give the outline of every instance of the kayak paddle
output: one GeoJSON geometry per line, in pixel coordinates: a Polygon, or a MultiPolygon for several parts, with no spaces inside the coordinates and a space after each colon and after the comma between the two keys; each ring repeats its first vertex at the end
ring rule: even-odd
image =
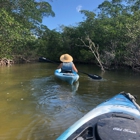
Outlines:
{"type": "Polygon", "coordinates": [[[102,79],[102,77],[94,74],[95,75],[89,74],[81,71],[77,71],[79,72],[87,75],[91,78],[93,79],[100,80],[102,79]]]}
{"type": "MultiPolygon", "coordinates": [[[[100,80],[102,79],[102,77],[94,74],[94,75],[86,73],[87,72],[83,72],[78,70],[78,72],[85,74],[88,76],[93,79],[100,80]]],[[[45,60],[56,64],[56,62],[50,60],[45,58],[45,57],[42,58],[45,60]]]]}

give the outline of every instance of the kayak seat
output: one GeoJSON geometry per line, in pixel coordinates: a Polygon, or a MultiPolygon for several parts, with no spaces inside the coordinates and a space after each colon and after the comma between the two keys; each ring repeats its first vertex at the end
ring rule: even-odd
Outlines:
{"type": "Polygon", "coordinates": [[[61,73],[72,73],[72,70],[65,70],[61,69],[61,73]]]}

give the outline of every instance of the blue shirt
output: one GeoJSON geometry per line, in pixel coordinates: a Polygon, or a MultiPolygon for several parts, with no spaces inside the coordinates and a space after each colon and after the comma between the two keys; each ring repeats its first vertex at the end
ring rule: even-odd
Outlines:
{"type": "Polygon", "coordinates": [[[64,71],[72,71],[73,62],[63,62],[61,70],[62,69],[64,71]]]}

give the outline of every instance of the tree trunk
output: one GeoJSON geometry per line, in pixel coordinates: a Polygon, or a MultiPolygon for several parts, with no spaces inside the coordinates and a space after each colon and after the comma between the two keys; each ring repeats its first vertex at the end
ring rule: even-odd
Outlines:
{"type": "Polygon", "coordinates": [[[95,42],[91,42],[93,41],[88,37],[85,39],[88,41],[88,45],[86,45],[84,41],[81,39],[80,39],[83,43],[85,47],[88,47],[95,57],[99,64],[101,68],[101,70],[105,72],[105,70],[102,64],[102,62],[100,58],[100,55],[98,50],[99,46],[97,44],[97,46],[93,43],[95,42]]]}

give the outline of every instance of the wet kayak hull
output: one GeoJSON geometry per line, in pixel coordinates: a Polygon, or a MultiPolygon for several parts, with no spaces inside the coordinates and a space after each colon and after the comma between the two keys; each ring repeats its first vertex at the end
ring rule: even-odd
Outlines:
{"type": "Polygon", "coordinates": [[[73,84],[74,82],[78,81],[79,77],[79,76],[76,72],[68,73],[61,73],[61,69],[56,69],[54,75],[55,73],[55,76],[63,81],[65,81],[69,83],[69,84],[73,84]]]}

